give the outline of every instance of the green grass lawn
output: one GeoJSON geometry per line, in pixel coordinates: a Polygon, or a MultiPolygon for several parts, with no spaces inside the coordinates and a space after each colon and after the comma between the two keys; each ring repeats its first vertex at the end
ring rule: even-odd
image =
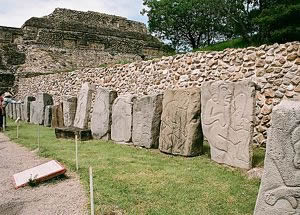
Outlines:
{"type": "MultiPolygon", "coordinates": [[[[81,182],[85,186],[87,195],[89,188],[88,167],[92,165],[94,176],[94,190],[96,214],[115,214],[111,211],[119,211],[125,214],[144,215],[216,215],[239,214],[252,214],[254,209],[259,186],[259,180],[248,180],[242,171],[217,164],[209,159],[208,146],[204,155],[191,158],[187,158],[176,156],[171,156],[161,153],[157,150],[147,150],[124,145],[119,145],[109,141],[94,141],[79,142],[79,173],[81,182]]],[[[41,156],[55,159],[63,163],[69,171],[75,171],[75,145],[73,140],[59,140],[55,138],[54,129],[41,127],[41,156]]],[[[19,139],[16,139],[16,127],[14,121],[9,121],[6,133],[13,141],[32,150],[37,148],[37,125],[21,123],[19,135],[19,139]]],[[[261,165],[261,151],[255,161],[257,165],[261,165]]]]}

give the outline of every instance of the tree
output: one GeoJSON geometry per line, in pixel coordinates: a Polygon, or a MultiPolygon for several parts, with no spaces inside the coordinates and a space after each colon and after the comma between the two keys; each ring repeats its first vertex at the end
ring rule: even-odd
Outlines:
{"type": "Polygon", "coordinates": [[[273,42],[286,43],[284,42],[299,40],[300,36],[300,0],[272,0],[274,1],[269,0],[270,4],[266,5],[261,9],[259,14],[253,20],[254,23],[257,24],[258,28],[257,40],[261,43],[275,43],[273,42]]]}
{"type": "Polygon", "coordinates": [[[176,48],[181,47],[190,47],[194,49],[206,44],[210,44],[216,36],[217,23],[221,20],[218,17],[218,11],[214,10],[213,4],[216,2],[208,0],[144,0],[144,4],[147,8],[140,13],[147,14],[149,21],[149,30],[157,36],[162,39],[171,41],[172,45],[176,48]]]}

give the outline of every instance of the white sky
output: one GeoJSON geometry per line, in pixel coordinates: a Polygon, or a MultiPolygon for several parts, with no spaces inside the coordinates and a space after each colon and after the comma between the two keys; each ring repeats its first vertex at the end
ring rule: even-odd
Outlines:
{"type": "Polygon", "coordinates": [[[147,17],[140,15],[140,11],[142,10],[143,6],[143,0],[0,0],[0,26],[19,27],[27,20],[32,17],[39,17],[47,15],[54,11],[54,9],[58,7],[71,9],[83,11],[88,11],[88,10],[126,17],[128,19],[142,22],[147,23],[147,17]]]}

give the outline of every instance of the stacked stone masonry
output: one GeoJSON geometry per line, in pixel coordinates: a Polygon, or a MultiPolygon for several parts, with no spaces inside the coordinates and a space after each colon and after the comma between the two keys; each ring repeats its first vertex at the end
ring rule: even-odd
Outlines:
{"type": "Polygon", "coordinates": [[[19,87],[18,98],[23,98],[27,95],[35,95],[39,92],[46,92],[53,95],[55,102],[61,101],[63,96],[76,96],[83,82],[89,82],[102,87],[114,89],[120,94],[128,93],[145,95],[164,92],[167,88],[184,88],[196,86],[200,86],[205,82],[215,80],[226,80],[234,82],[240,80],[248,79],[252,81],[256,84],[256,98],[254,143],[262,145],[266,144],[267,130],[271,124],[271,114],[273,107],[277,105],[284,98],[288,99],[297,97],[300,92],[300,42],[293,42],[284,44],[274,44],[270,46],[250,47],[243,49],[229,49],[219,52],[198,52],[161,58],[148,61],[136,62],[124,65],[117,65],[106,68],[87,68],[73,72],[40,76],[29,78],[20,78],[18,83],[19,87]]]}

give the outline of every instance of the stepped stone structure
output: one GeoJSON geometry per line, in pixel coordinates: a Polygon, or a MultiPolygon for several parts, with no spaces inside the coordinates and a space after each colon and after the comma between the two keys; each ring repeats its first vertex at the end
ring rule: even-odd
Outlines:
{"type": "Polygon", "coordinates": [[[103,88],[99,87],[97,91],[92,113],[91,122],[91,129],[93,137],[97,139],[103,139],[107,140],[111,139],[111,135],[112,113],[112,106],[114,101],[117,97],[117,93],[116,91],[103,88]]]}
{"type": "Polygon", "coordinates": [[[124,95],[116,98],[113,104],[112,109],[112,116],[111,135],[111,139],[119,143],[131,143],[132,139],[132,126],[133,102],[136,97],[133,95],[124,95]]]}
{"type": "Polygon", "coordinates": [[[191,88],[185,89],[168,90],[164,93],[163,104],[163,110],[161,118],[160,134],[159,143],[159,147],[160,151],[167,153],[176,155],[189,156],[194,156],[198,155],[202,152],[203,146],[203,138],[201,128],[200,112],[201,106],[201,92],[199,88],[191,88]]]}
{"type": "Polygon", "coordinates": [[[145,24],[127,19],[122,17],[95,12],[90,11],[86,12],[57,8],[49,15],[42,17],[33,17],[26,21],[21,28],[16,28],[0,26],[0,92],[11,91],[18,90],[14,87],[14,82],[17,77],[30,77],[44,73],[51,73],[71,71],[78,68],[89,67],[95,68],[96,67],[125,62],[129,62],[161,56],[163,53],[162,48],[162,44],[159,40],[148,33],[145,24]]]}
{"type": "Polygon", "coordinates": [[[132,137],[132,141],[134,145],[147,148],[158,148],[159,142],[159,135],[161,119],[162,110],[162,106],[163,94],[157,94],[155,95],[151,95],[147,96],[139,97],[134,101],[133,106],[133,120],[132,137]]]}
{"type": "Polygon", "coordinates": [[[254,121],[255,117],[254,113],[255,107],[255,90],[254,83],[249,81],[230,82],[226,81],[211,81],[203,84],[201,88],[202,93],[201,96],[201,117],[203,133],[210,145],[211,155],[211,159],[219,163],[222,163],[236,167],[250,169],[252,165],[252,151],[253,137],[254,121]]]}
{"type": "Polygon", "coordinates": [[[299,124],[300,116],[300,101],[283,101],[273,109],[272,118],[272,125],[269,130],[268,142],[264,164],[264,171],[256,204],[254,215],[261,215],[270,214],[274,215],[291,214],[299,214],[300,208],[299,202],[300,192],[300,128],[299,124]]]}

